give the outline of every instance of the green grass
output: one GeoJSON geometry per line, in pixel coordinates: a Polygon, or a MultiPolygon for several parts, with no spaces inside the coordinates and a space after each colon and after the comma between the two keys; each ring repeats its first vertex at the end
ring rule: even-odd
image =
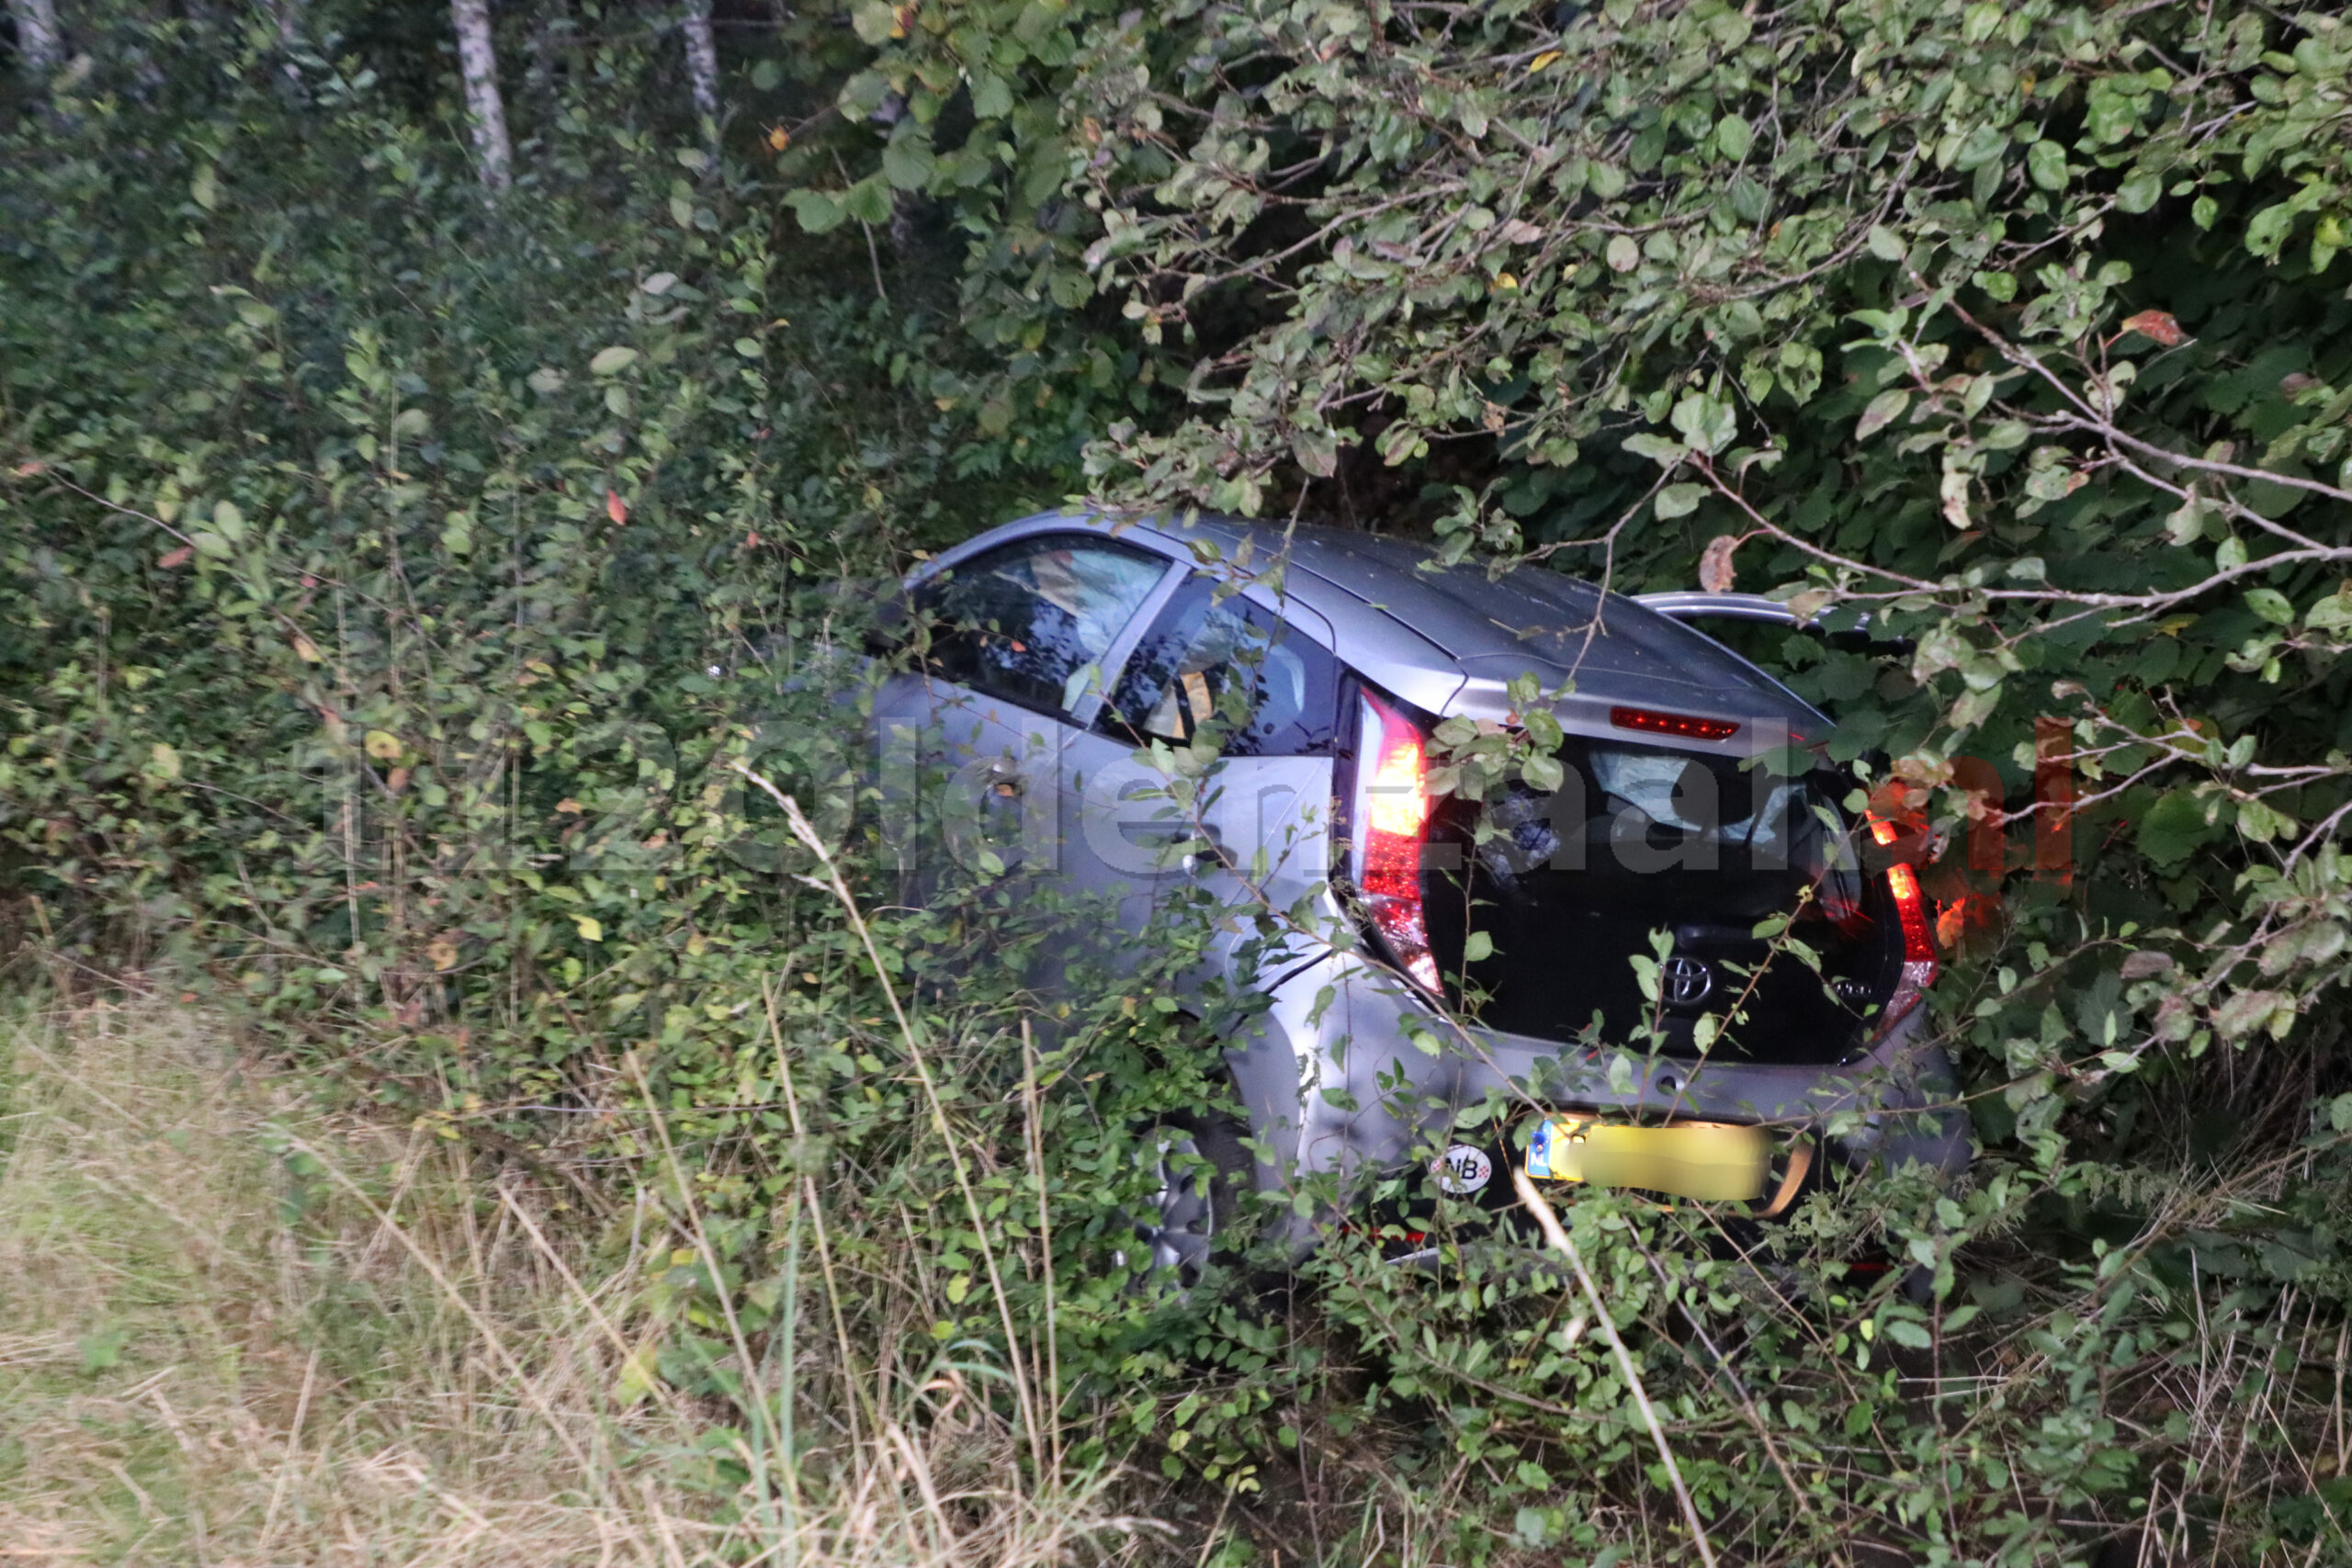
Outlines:
{"type": "Polygon", "coordinates": [[[204,1016],[164,1006],[95,1007],[64,1017],[17,1005],[0,1025],[0,1557],[28,1562],[393,1564],[1038,1562],[1131,1557],[1157,1539],[1149,1529],[1101,1516],[1097,1486],[1038,1495],[1020,1476],[1011,1437],[903,1423],[825,1468],[823,1485],[775,1483],[763,1496],[712,1479],[713,1412],[621,1373],[653,1323],[643,1284],[684,1236],[622,1224],[604,1245],[549,1194],[431,1133],[326,1110],[299,1085],[240,1058],[204,1016]]]}

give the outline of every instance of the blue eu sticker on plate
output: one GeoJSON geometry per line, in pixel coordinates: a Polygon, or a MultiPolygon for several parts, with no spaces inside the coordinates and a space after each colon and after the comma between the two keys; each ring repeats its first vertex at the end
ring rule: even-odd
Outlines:
{"type": "Polygon", "coordinates": [[[1555,1118],[1545,1118],[1538,1122],[1532,1134],[1526,1155],[1525,1170],[1530,1177],[1544,1179],[1568,1179],[1555,1176],[1555,1151],[1565,1151],[1573,1123],[1555,1118]]]}

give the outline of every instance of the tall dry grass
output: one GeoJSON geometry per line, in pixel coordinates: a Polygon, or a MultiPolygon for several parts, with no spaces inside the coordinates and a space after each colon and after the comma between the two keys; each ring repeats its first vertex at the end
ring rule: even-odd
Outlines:
{"type": "MultiPolygon", "coordinates": [[[[812,1416],[788,1454],[789,1404],[738,1437],[724,1415],[637,1374],[649,1342],[648,1280],[698,1242],[696,1220],[650,1201],[600,1228],[513,1166],[495,1172],[436,1132],[334,1110],[232,1049],[204,1015],[154,1003],[46,1012],[20,1003],[0,1024],[0,1562],[222,1564],[922,1564],[948,1568],[1126,1561],[1159,1549],[1160,1531],[1109,1511],[1102,1475],[1035,1479],[1022,1464],[1028,1439],[978,1408],[871,1391],[874,1417],[845,1435],[820,1430],[824,1462],[807,1465],[812,1416]]],[[[798,1368],[769,1368],[780,1390],[798,1368]]]]}

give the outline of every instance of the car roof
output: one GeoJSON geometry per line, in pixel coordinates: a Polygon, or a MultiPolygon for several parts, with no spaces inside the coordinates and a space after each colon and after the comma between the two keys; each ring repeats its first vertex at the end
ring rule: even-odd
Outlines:
{"type": "Polygon", "coordinates": [[[1495,574],[1481,563],[1443,564],[1432,547],[1398,538],[1302,525],[1283,525],[1209,515],[1179,518],[1088,512],[1045,513],[989,533],[941,557],[943,566],[1016,534],[1071,530],[1125,536],[1213,570],[1220,561],[1254,580],[1248,595],[1280,609],[1302,604],[1325,625],[1336,655],[1367,679],[1431,713],[1506,719],[1513,707],[1506,689],[1513,677],[1532,672],[1546,690],[1570,689],[1552,705],[1566,728],[1623,737],[1610,710],[1622,705],[1743,720],[1742,734],[1733,741],[1692,748],[1742,752],[1826,735],[1829,722],[1762,670],[1701,633],[1632,600],[1543,566],[1523,565],[1495,574]]]}

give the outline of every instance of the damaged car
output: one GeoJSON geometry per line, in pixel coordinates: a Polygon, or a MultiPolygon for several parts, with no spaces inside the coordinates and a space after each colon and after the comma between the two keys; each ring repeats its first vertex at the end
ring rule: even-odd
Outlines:
{"type": "MultiPolygon", "coordinates": [[[[1821,1183],[1875,1164],[1957,1173],[1971,1156],[1946,1057],[1922,1028],[1938,966],[1932,911],[1912,867],[1885,852],[1893,829],[1854,809],[1856,776],[1825,761],[1826,716],[1689,621],[1707,614],[1791,620],[1770,601],[1679,594],[1650,604],[1543,568],[1442,564],[1427,547],[1364,534],[1231,522],[1049,513],[1003,525],[926,562],[904,583],[896,660],[872,707],[888,825],[917,898],[941,852],[1020,874],[1103,913],[1087,933],[1142,933],[1170,897],[1206,892],[1244,917],[1221,922],[1191,984],[1245,988],[1259,1004],[1216,1045],[1238,1108],[1171,1112],[1155,1137],[1165,1175],[1138,1237],[1156,1265],[1193,1278],[1262,1192],[1361,1193],[1400,1172],[1500,1212],[1514,1205],[1513,1168],[1555,1192],[1619,1186],[1770,1219],[1821,1183]]],[[[1333,1221],[1329,1203],[1265,1205],[1295,1258],[1333,1221]]]]}

